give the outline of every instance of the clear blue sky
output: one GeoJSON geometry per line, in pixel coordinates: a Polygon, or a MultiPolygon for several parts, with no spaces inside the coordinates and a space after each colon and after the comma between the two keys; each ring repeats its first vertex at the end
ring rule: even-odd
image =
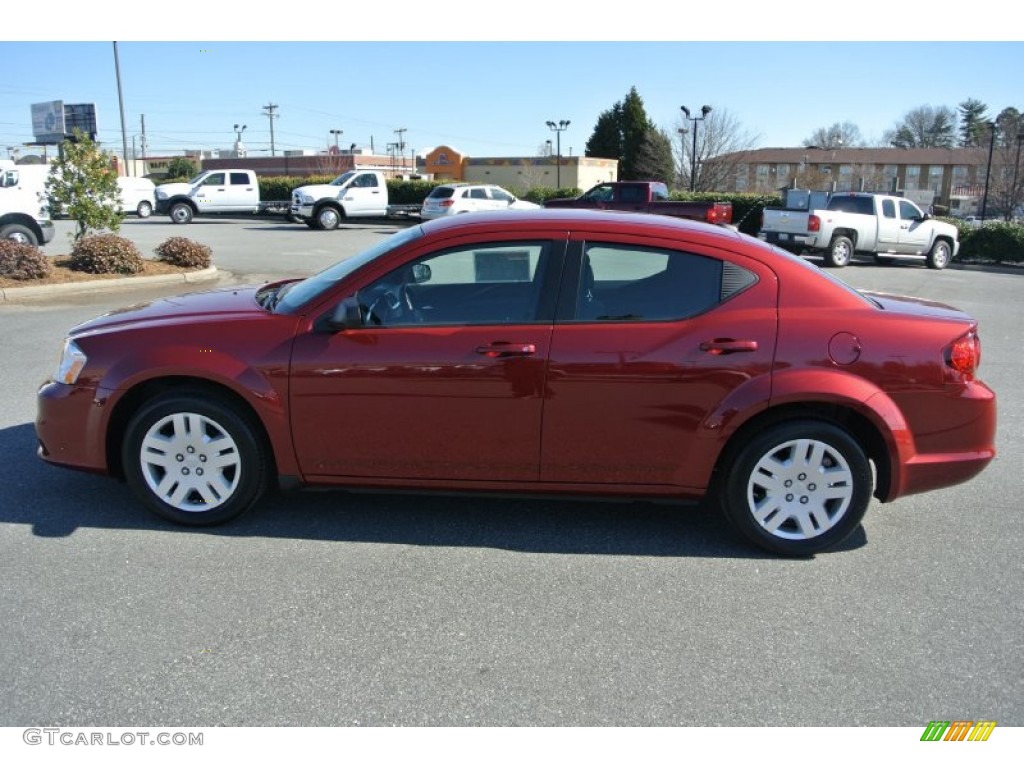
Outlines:
{"type": "MultiPolygon", "coordinates": [[[[757,146],[795,146],[819,127],[851,120],[867,140],[878,139],[911,108],[926,105],[953,107],[969,97],[986,102],[992,116],[1008,105],[1024,110],[1024,43],[987,41],[803,43],[749,40],[725,42],[635,40],[631,42],[473,40],[496,34],[481,20],[477,28],[460,28],[467,40],[450,42],[395,40],[391,42],[216,42],[119,42],[119,51],[129,148],[144,114],[150,154],[170,154],[196,148],[230,148],[235,123],[248,125],[242,139],[252,155],[269,154],[270,130],[262,105],[277,104],[276,150],[324,148],[332,128],[344,131],[339,143],[382,148],[404,127],[406,146],[419,150],[445,143],[473,157],[533,154],[553,134],[544,124],[549,120],[572,120],[561,138],[563,153],[581,153],[599,114],[636,87],[652,120],[675,136],[682,103],[697,111],[703,103],[728,112],[757,146]]],[[[67,22],[54,31],[70,38],[61,42],[0,42],[0,153],[32,139],[30,105],[36,101],[96,102],[102,144],[120,153],[121,136],[112,42],[73,40],[79,28],[67,22]]],[[[405,25],[370,23],[380,37],[451,32],[423,27],[422,16],[432,6],[421,4],[405,25]]],[[[195,24],[168,32],[190,37],[228,27],[207,23],[198,9],[195,24]]],[[[101,29],[95,20],[81,29],[81,37],[132,35],[130,29],[101,29]]],[[[321,5],[304,22],[343,25],[345,12],[330,22],[321,5]]],[[[285,37],[302,30],[262,21],[260,31],[285,37]]],[[[530,23],[541,38],[570,27],[530,23]]],[[[162,26],[156,10],[144,29],[162,26]]],[[[385,16],[356,13],[365,23],[385,16]]],[[[754,26],[739,33],[770,35],[754,26]]],[[[613,27],[589,36],[615,36],[613,27]]],[[[670,18],[680,24],[686,13],[676,11],[670,18]]]]}

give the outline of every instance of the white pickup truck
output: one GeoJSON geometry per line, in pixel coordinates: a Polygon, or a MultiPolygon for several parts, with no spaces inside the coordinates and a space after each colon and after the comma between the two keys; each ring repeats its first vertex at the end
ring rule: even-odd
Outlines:
{"type": "Polygon", "coordinates": [[[325,185],[313,185],[296,188],[292,192],[291,217],[301,221],[312,229],[333,230],[347,217],[383,217],[389,215],[388,190],[384,175],[381,171],[359,170],[350,170],[325,185]]]}
{"type": "Polygon", "coordinates": [[[807,251],[822,254],[827,266],[842,267],[850,263],[855,254],[872,254],[878,263],[887,263],[894,258],[923,259],[930,269],[944,269],[960,250],[956,226],[933,219],[910,200],[887,195],[860,193],[833,193],[824,209],[803,210],[788,208],[768,208],[764,210],[759,236],[769,242],[796,253],[807,251]]]}
{"type": "Polygon", "coordinates": [[[260,211],[260,197],[258,180],[255,171],[244,169],[217,169],[203,172],[187,182],[171,183],[157,186],[155,192],[157,213],[168,214],[175,224],[188,224],[196,215],[219,214],[253,214],[260,211]]]}

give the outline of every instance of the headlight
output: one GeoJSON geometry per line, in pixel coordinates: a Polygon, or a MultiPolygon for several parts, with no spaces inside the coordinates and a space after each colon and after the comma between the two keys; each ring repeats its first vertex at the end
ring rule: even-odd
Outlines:
{"type": "Polygon", "coordinates": [[[65,340],[59,363],[54,376],[55,381],[70,385],[76,382],[87,361],[87,356],[71,338],[65,340]]]}
{"type": "Polygon", "coordinates": [[[167,193],[158,189],[155,192],[156,199],[161,200],[167,199],[167,193]]]}
{"type": "Polygon", "coordinates": [[[316,202],[316,198],[306,194],[300,194],[298,196],[301,204],[306,205],[311,205],[316,202]]]}

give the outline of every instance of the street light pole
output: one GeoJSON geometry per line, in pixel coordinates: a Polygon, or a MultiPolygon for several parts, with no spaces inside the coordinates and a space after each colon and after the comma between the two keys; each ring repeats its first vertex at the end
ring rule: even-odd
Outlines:
{"type": "Polygon", "coordinates": [[[343,134],[343,130],[339,129],[330,129],[329,133],[334,136],[334,144],[335,154],[339,154],[339,137],[343,134]]]}
{"type": "Polygon", "coordinates": [[[557,124],[553,121],[547,121],[546,124],[552,131],[556,132],[556,150],[557,154],[556,161],[556,186],[561,189],[560,176],[561,159],[560,142],[560,135],[570,124],[570,120],[559,120],[557,124]]]}
{"type": "Polygon", "coordinates": [[[685,145],[686,137],[688,130],[686,127],[677,129],[680,136],[680,180],[679,178],[680,187],[682,187],[684,174],[685,162],[685,145]]]}
{"type": "Polygon", "coordinates": [[[1024,141],[1024,132],[1019,132],[1016,138],[1017,148],[1014,170],[1013,180],[1011,188],[1011,202],[1009,214],[1012,221],[1015,214],[1018,203],[1018,194],[1017,189],[1018,173],[1020,166],[1021,146],[1024,141]]]}
{"type": "Polygon", "coordinates": [[[980,218],[982,224],[984,223],[986,214],[992,163],[996,128],[996,123],[990,120],[987,124],[990,131],[990,145],[989,149],[985,183],[981,213],[980,218]]]}
{"type": "Polygon", "coordinates": [[[689,109],[685,106],[680,106],[685,116],[684,119],[693,122],[693,139],[691,163],[690,192],[696,191],[696,164],[697,142],[697,122],[704,121],[712,110],[712,106],[705,105],[701,107],[702,117],[692,117],[689,109]]]}
{"type": "Polygon", "coordinates": [[[242,141],[242,134],[247,127],[247,125],[234,124],[234,130],[236,133],[236,140],[234,149],[236,157],[241,158],[245,156],[245,150],[242,141]]]}

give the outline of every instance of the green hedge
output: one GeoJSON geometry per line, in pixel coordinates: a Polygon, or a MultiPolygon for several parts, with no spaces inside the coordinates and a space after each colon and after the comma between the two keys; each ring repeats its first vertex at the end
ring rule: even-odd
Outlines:
{"type": "Polygon", "coordinates": [[[1001,222],[987,223],[979,227],[973,227],[960,224],[959,228],[961,245],[958,260],[986,263],[1006,263],[1019,264],[1024,263],[1024,224],[1001,222]]]}

